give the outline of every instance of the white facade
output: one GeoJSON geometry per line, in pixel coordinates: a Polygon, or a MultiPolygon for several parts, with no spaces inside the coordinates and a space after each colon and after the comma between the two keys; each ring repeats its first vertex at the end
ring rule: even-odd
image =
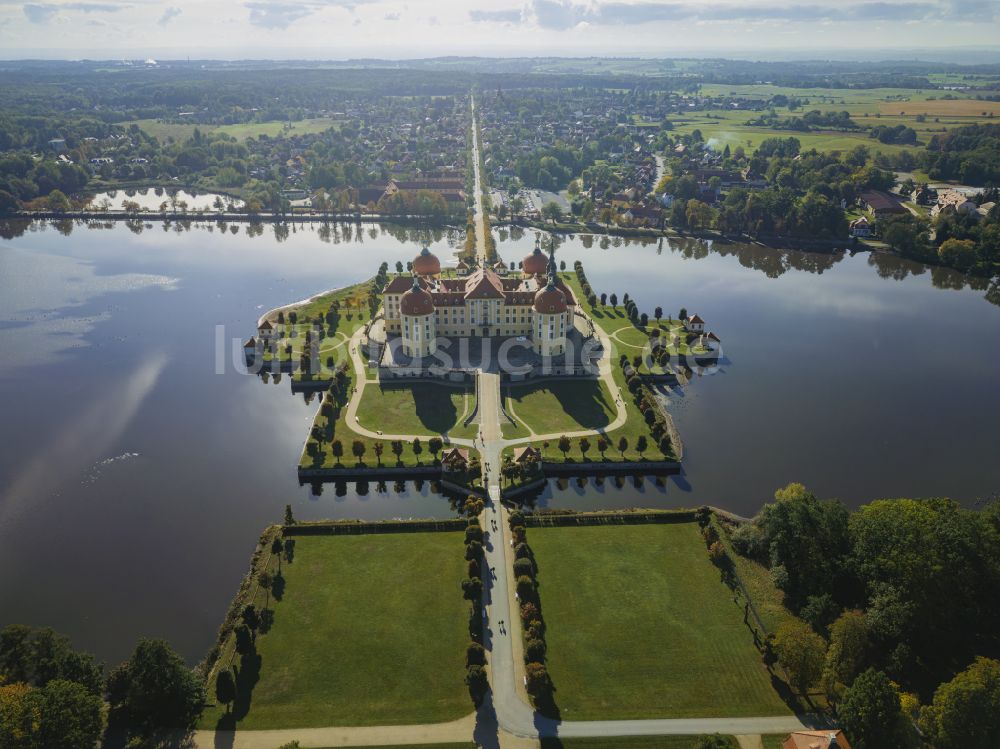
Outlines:
{"type": "Polygon", "coordinates": [[[401,340],[404,354],[413,357],[425,357],[433,354],[437,347],[434,314],[426,315],[402,315],[402,327],[401,340]]]}

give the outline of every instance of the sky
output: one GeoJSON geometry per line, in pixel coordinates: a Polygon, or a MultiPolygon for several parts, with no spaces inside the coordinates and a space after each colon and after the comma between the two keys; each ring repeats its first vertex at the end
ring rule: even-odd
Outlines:
{"type": "Polygon", "coordinates": [[[719,56],[771,59],[788,55],[881,59],[898,55],[913,58],[919,51],[955,48],[988,48],[1000,62],[1000,0],[599,0],[31,0],[0,0],[0,57],[88,58],[343,59],[364,56],[396,59],[450,55],[503,56],[625,56],[640,57],[719,56]]]}

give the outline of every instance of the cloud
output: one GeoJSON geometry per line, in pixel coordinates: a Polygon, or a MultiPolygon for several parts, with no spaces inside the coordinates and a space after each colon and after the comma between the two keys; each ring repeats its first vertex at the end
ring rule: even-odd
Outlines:
{"type": "Polygon", "coordinates": [[[101,12],[115,12],[131,6],[105,3],[74,2],[61,4],[43,3],[31,3],[23,5],[23,11],[30,22],[38,24],[48,23],[59,13],[65,11],[77,11],[86,13],[101,12]]]}
{"type": "Polygon", "coordinates": [[[392,22],[401,20],[401,14],[398,12],[387,12],[383,17],[385,21],[390,21],[392,22]]]}
{"type": "Polygon", "coordinates": [[[166,8],[158,22],[159,26],[167,26],[171,21],[182,13],[181,9],[177,7],[172,6],[166,8]]]}
{"type": "Polygon", "coordinates": [[[243,5],[250,11],[249,20],[251,24],[270,29],[284,29],[296,21],[313,14],[327,7],[341,8],[353,13],[357,6],[371,3],[376,0],[319,0],[315,2],[298,2],[294,0],[254,0],[243,5]]]}
{"type": "Polygon", "coordinates": [[[844,22],[901,22],[975,19],[988,21],[997,17],[1000,7],[994,0],[948,0],[943,2],[932,0],[864,0],[852,3],[783,4],[778,0],[737,3],[717,3],[661,2],[614,0],[528,0],[523,12],[515,10],[474,10],[469,13],[470,21],[482,23],[507,23],[530,22],[547,30],[567,30],[584,24],[606,26],[688,21],[695,22],[783,21],[793,23],[844,22]]]}
{"type": "Polygon", "coordinates": [[[292,23],[315,12],[315,6],[291,2],[262,2],[249,2],[244,5],[250,10],[249,22],[254,25],[271,29],[285,29],[292,23]]]}
{"type": "Polygon", "coordinates": [[[518,23],[521,19],[522,15],[520,10],[516,9],[508,10],[473,10],[469,12],[470,21],[477,22],[518,23]]]}

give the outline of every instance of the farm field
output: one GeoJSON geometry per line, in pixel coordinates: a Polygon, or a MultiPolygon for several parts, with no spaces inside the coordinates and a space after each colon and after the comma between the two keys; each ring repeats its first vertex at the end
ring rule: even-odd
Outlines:
{"type": "Polygon", "coordinates": [[[740,85],[710,84],[702,87],[702,93],[713,96],[728,95],[767,100],[776,95],[795,97],[805,102],[798,110],[791,111],[784,107],[775,107],[778,117],[800,116],[809,110],[832,111],[847,111],[863,129],[878,125],[895,126],[901,124],[916,130],[918,145],[882,144],[865,130],[856,132],[829,130],[802,132],[746,125],[768,111],[730,110],[715,110],[681,113],[672,118],[677,133],[689,134],[698,128],[706,141],[715,139],[720,146],[741,146],[748,152],[755,150],[764,139],[771,137],[797,137],[805,149],[847,151],[861,144],[876,153],[890,154],[908,150],[915,152],[933,136],[957,127],[995,120],[1000,114],[1000,103],[966,98],[943,99],[944,92],[932,89],[922,90],[888,88],[874,89],[851,89],[793,88],[769,85],[740,85]]]}

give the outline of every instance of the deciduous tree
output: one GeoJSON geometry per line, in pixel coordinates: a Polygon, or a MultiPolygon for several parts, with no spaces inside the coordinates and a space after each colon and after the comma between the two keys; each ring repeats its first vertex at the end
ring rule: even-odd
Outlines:
{"type": "Polygon", "coordinates": [[[826,642],[807,625],[797,620],[792,620],[782,625],[775,634],[774,647],[780,663],[787,673],[792,686],[802,695],[807,695],[810,688],[821,676],[826,652],[826,642]]]}

